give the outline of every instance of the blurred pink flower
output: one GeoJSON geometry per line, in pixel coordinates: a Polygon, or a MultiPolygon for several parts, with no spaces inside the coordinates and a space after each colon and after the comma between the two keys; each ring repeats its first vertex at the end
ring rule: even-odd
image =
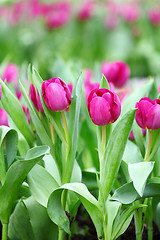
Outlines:
{"type": "Polygon", "coordinates": [[[9,126],[8,123],[8,114],[4,109],[0,109],[0,126],[5,125],[5,126],[9,126]]]}
{"type": "Polygon", "coordinates": [[[159,25],[160,23],[160,9],[151,9],[148,14],[149,19],[150,21],[153,25],[159,25]]]}
{"type": "Polygon", "coordinates": [[[140,17],[140,6],[139,8],[138,4],[132,3],[124,3],[126,4],[122,4],[121,7],[121,15],[127,23],[128,22],[133,22],[137,21],[140,17]]]}
{"type": "Polygon", "coordinates": [[[91,18],[93,15],[95,4],[95,2],[91,0],[87,0],[89,1],[82,2],[81,7],[80,5],[80,9],[78,15],[78,19],[82,21],[85,21],[91,18]]]}
{"type": "Polygon", "coordinates": [[[16,64],[11,63],[7,65],[2,75],[2,79],[3,81],[6,80],[7,82],[8,83],[14,82],[13,83],[15,87],[16,88],[17,88],[19,84],[18,81],[18,68],[16,64]]]}

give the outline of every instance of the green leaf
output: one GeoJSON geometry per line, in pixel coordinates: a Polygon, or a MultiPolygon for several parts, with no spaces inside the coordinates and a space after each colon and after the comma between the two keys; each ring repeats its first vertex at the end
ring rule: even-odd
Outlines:
{"type": "Polygon", "coordinates": [[[107,200],[106,204],[107,216],[107,235],[108,239],[110,239],[112,234],[113,226],[114,221],[119,210],[121,206],[121,203],[117,202],[118,201],[113,201],[107,200]]]}
{"type": "Polygon", "coordinates": [[[106,150],[104,156],[102,167],[102,172],[101,183],[104,200],[105,202],[108,197],[114,182],[114,180],[118,172],[121,162],[124,151],[129,134],[131,130],[136,110],[134,109],[125,114],[123,117],[115,127],[113,131],[109,142],[106,148],[106,150]]]}
{"type": "Polygon", "coordinates": [[[154,166],[154,162],[138,162],[140,163],[136,163],[130,164],[128,165],[129,173],[130,176],[134,186],[139,195],[142,197],[146,182],[148,177],[152,171],[154,166]]]}
{"type": "Polygon", "coordinates": [[[8,168],[12,163],[14,160],[16,156],[17,150],[18,139],[18,135],[16,131],[16,130],[13,129],[5,126],[0,126],[0,142],[1,146],[5,138],[6,148],[6,152],[7,164],[8,168]]]}
{"type": "Polygon", "coordinates": [[[70,226],[68,218],[62,208],[61,203],[61,197],[62,191],[63,189],[67,189],[72,191],[75,192],[78,197],[88,212],[96,228],[97,233],[98,237],[102,236],[102,229],[103,225],[102,220],[102,214],[98,206],[98,202],[94,197],[88,190],[84,184],[80,183],[68,183],[70,184],[65,184],[58,189],[53,192],[50,197],[48,203],[48,208],[47,206],[49,216],[53,222],[54,222],[67,233],[70,234],[70,226]]]}
{"type": "Polygon", "coordinates": [[[135,144],[129,140],[128,140],[126,145],[122,159],[128,164],[131,163],[131,164],[134,163],[142,162],[143,160],[143,159],[138,148],[136,144],[135,144]]]}
{"type": "Polygon", "coordinates": [[[136,122],[137,121],[134,121],[133,126],[133,136],[134,134],[135,141],[140,150],[143,157],[144,157],[145,153],[144,138],[142,133],[142,129],[140,128],[136,122]]]}
{"type": "Polygon", "coordinates": [[[64,180],[63,178],[64,183],[70,181],[70,177],[71,178],[74,165],[75,158],[77,149],[77,146],[79,134],[79,123],[81,104],[81,100],[82,84],[83,82],[81,77],[79,77],[77,83],[75,90],[75,95],[73,99],[72,98],[72,103],[70,109],[69,128],[70,147],[70,151],[68,157],[67,163],[68,165],[66,169],[66,171],[64,175],[64,180]]]}
{"type": "Polygon", "coordinates": [[[4,82],[0,79],[0,83],[2,86],[2,95],[1,100],[3,107],[12,119],[15,124],[20,131],[26,139],[30,146],[33,146],[35,141],[33,132],[32,132],[31,128],[28,123],[27,118],[17,97],[13,95],[13,94],[4,82]]]}
{"type": "Polygon", "coordinates": [[[35,240],[35,239],[30,221],[29,215],[26,207],[23,201],[21,199],[16,206],[13,213],[12,214],[10,218],[8,229],[8,235],[10,239],[17,239],[26,240],[30,239],[31,240],[35,240]]]}
{"type": "Polygon", "coordinates": [[[137,205],[132,206],[127,209],[121,214],[120,219],[119,218],[117,222],[116,220],[114,225],[112,237],[111,239],[113,240],[119,237],[121,235],[119,234],[121,230],[125,223],[135,210],[139,208],[147,207],[147,206],[143,204],[139,204],[137,205]]]}
{"type": "Polygon", "coordinates": [[[37,164],[38,165],[35,165],[29,173],[28,176],[28,181],[29,187],[33,197],[34,197],[36,201],[42,205],[42,206],[47,207],[47,202],[50,195],[55,189],[59,187],[58,183],[56,181],[46,170],[46,169],[41,166],[37,164]]]}
{"type": "Polygon", "coordinates": [[[103,88],[111,90],[110,89],[109,84],[105,76],[103,74],[101,80],[100,84],[100,88],[103,88]]]}
{"type": "Polygon", "coordinates": [[[27,175],[32,168],[38,161],[42,159],[45,154],[49,153],[49,147],[45,146],[38,146],[40,147],[35,147],[29,150],[27,153],[25,160],[19,160],[12,164],[8,171],[6,175],[5,183],[4,184],[0,190],[0,216],[2,223],[8,223],[10,215],[12,211],[17,199],[18,199],[19,191],[21,185],[25,179],[27,175]]]}
{"type": "Polygon", "coordinates": [[[35,83],[37,87],[39,92],[42,105],[45,113],[50,123],[52,124],[56,131],[62,141],[62,142],[66,142],[64,129],[63,129],[60,117],[60,112],[54,112],[47,108],[47,107],[43,99],[42,94],[41,85],[42,87],[43,80],[37,71],[34,68],[33,74],[33,78],[35,83]]]}
{"type": "Polygon", "coordinates": [[[24,200],[24,202],[27,208],[29,214],[30,220],[34,234],[36,240],[45,240],[58,239],[58,229],[56,225],[52,222],[48,216],[46,208],[41,205],[37,202],[35,200],[32,196],[24,200]]]}

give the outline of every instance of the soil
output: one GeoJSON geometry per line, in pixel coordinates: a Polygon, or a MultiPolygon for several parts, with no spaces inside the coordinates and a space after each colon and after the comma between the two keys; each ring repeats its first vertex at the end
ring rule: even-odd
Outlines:
{"type": "MultiPolygon", "coordinates": [[[[96,231],[92,222],[90,218],[89,219],[89,215],[87,219],[82,218],[83,214],[80,212],[82,211],[78,211],[78,213],[76,219],[76,220],[78,224],[78,228],[81,233],[82,229],[86,229],[89,230],[85,233],[87,234],[75,234],[72,238],[72,240],[97,240],[97,238],[96,231]]],[[[130,225],[126,231],[121,237],[121,240],[136,240],[135,231],[134,220],[132,220],[130,225]]],[[[160,233],[156,224],[154,222],[153,225],[153,240],[159,240],[160,238],[160,233]]],[[[146,240],[148,239],[147,234],[147,230],[144,226],[143,236],[142,240],[146,240]]]]}

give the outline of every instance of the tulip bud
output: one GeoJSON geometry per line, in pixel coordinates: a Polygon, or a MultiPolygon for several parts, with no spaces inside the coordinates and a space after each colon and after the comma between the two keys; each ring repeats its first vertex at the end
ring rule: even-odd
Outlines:
{"type": "Polygon", "coordinates": [[[146,129],[150,129],[155,130],[159,128],[160,128],[160,100],[158,99],[153,100],[153,102],[150,98],[144,97],[146,98],[142,98],[139,102],[136,103],[135,107],[138,108],[136,112],[135,118],[137,123],[141,128],[146,129]]]}
{"type": "Polygon", "coordinates": [[[0,126],[4,125],[5,126],[9,126],[8,123],[8,114],[4,109],[0,109],[0,126]]]}
{"type": "Polygon", "coordinates": [[[71,103],[71,92],[67,84],[64,82],[59,78],[53,78],[46,81],[45,80],[42,84],[42,92],[43,98],[48,108],[53,111],[61,111],[66,110],[71,103]]]}
{"type": "MultiPolygon", "coordinates": [[[[129,139],[134,141],[135,140],[133,132],[133,130],[130,132],[129,139]]],[[[143,138],[144,136],[145,138],[146,133],[146,129],[142,129],[143,138]]]]}
{"type": "Polygon", "coordinates": [[[2,78],[3,82],[5,80],[8,82],[6,83],[14,82],[14,84],[17,84],[18,80],[18,69],[16,65],[12,63],[11,63],[9,64],[8,64],[4,71],[3,76],[2,74],[2,78]]]}
{"type": "Polygon", "coordinates": [[[30,98],[32,101],[34,105],[38,112],[40,110],[42,112],[44,112],[40,98],[40,96],[38,90],[37,91],[37,95],[36,92],[35,87],[34,87],[32,83],[30,85],[30,98]]]}
{"type": "Polygon", "coordinates": [[[107,89],[95,89],[93,90],[92,90],[88,98],[88,110],[93,123],[100,126],[107,125],[116,121],[118,118],[120,114],[121,110],[121,106],[120,101],[118,97],[115,93],[110,91],[107,89]]]}
{"type": "Polygon", "coordinates": [[[109,82],[111,82],[117,87],[121,87],[126,83],[130,76],[130,70],[128,66],[123,62],[111,62],[113,63],[103,62],[101,70],[102,72],[109,82]]]}

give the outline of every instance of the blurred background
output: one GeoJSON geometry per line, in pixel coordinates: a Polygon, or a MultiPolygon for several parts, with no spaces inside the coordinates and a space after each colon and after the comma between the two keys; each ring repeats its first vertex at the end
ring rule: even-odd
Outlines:
{"type": "MultiPolygon", "coordinates": [[[[131,77],[138,77],[159,76],[160,72],[160,2],[151,0],[105,1],[98,1],[92,0],[84,1],[72,0],[64,1],[26,0],[21,1],[1,0],[0,7],[0,63],[2,66],[4,62],[11,62],[16,64],[21,67],[30,63],[36,65],[45,79],[49,78],[55,71],[57,64],[61,64],[62,61],[66,62],[77,70],[87,68],[100,70],[101,66],[104,61],[124,61],[130,66],[131,72],[131,77]]],[[[63,68],[58,67],[63,71],[63,68]]]]}

